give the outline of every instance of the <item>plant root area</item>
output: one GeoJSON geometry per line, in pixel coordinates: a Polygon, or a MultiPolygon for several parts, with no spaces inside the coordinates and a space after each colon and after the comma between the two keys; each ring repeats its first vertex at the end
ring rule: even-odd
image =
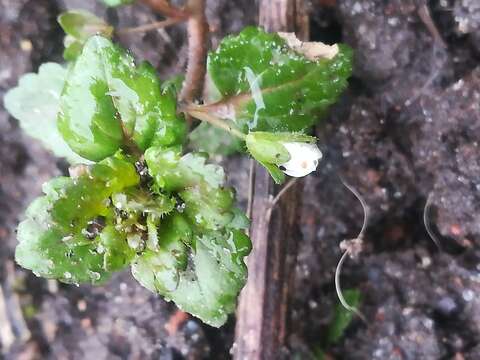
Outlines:
{"type": "MultiPolygon", "coordinates": [[[[292,300],[289,343],[285,359],[318,359],[314,352],[321,347],[328,359],[480,359],[480,8],[476,0],[309,0],[311,39],[328,43],[345,42],[355,50],[355,70],[348,90],[315,130],[324,156],[317,172],[304,179],[303,211],[298,216],[302,231],[292,300]],[[343,289],[358,289],[362,295],[360,309],[367,322],[355,317],[338,342],[324,349],[322,345],[337,302],[334,280],[335,268],[342,254],[339,245],[342,240],[356,237],[363,223],[362,206],[342,183],[341,178],[363,196],[370,210],[363,251],[356,259],[346,261],[341,276],[343,289]],[[433,240],[424,224],[424,210],[428,198],[431,202],[426,217],[433,240]]],[[[40,194],[42,182],[66,172],[68,166],[42,149],[39,143],[25,136],[0,104],[0,320],[0,359],[229,359],[233,341],[234,317],[221,329],[210,328],[140,286],[127,271],[116,275],[104,287],[68,286],[36,277],[14,265],[15,229],[28,203],[40,194]]],[[[47,61],[61,62],[63,34],[55,18],[64,9],[82,8],[96,13],[118,27],[129,27],[159,20],[143,4],[108,10],[93,0],[0,0],[0,97],[18,81],[19,76],[47,61]]],[[[125,34],[116,39],[141,59],[147,59],[157,68],[162,80],[183,70],[187,53],[185,28],[181,25],[145,34],[125,34]]],[[[211,46],[215,47],[223,36],[257,22],[257,10],[253,0],[207,0],[207,12],[212,32],[211,46]]],[[[235,157],[222,160],[242,202],[247,202],[248,160],[235,157]]]]}

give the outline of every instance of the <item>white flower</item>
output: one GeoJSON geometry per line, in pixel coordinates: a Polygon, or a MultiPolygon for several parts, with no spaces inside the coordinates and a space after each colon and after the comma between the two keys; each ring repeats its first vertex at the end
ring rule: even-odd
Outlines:
{"type": "Polygon", "coordinates": [[[314,144],[298,142],[288,142],[281,144],[286,148],[290,155],[290,160],[284,163],[279,165],[280,169],[286,174],[292,177],[302,177],[307,175],[316,170],[320,159],[322,158],[322,154],[318,147],[314,144]]]}

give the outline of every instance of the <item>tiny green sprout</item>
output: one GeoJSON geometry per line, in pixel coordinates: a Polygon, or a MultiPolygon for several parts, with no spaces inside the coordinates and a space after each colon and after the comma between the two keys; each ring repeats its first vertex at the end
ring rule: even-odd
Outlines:
{"type": "MultiPolygon", "coordinates": [[[[354,318],[355,313],[344,307],[342,303],[337,303],[335,307],[333,318],[328,325],[326,337],[321,339],[323,340],[313,346],[312,351],[316,360],[322,360],[327,359],[327,350],[341,341],[354,318]]],[[[360,306],[363,299],[361,292],[357,289],[348,289],[343,293],[347,302],[357,309],[360,306]]]]}
{"type": "MultiPolygon", "coordinates": [[[[52,179],[43,186],[43,194],[28,206],[24,220],[18,226],[18,243],[15,255],[18,264],[40,276],[70,284],[102,284],[115,272],[128,268],[140,284],[210,325],[222,326],[235,308],[236,300],[247,279],[247,268],[244,260],[253,247],[246,233],[250,223],[243,211],[236,207],[235,191],[226,185],[224,168],[207,160],[216,149],[229,145],[228,151],[243,150],[268,169],[277,183],[283,182],[286,176],[304,176],[316,169],[321,154],[316,145],[316,138],[306,135],[307,131],[338,97],[346,86],[351,70],[351,50],[343,45],[336,46],[329,52],[322,46],[296,42],[292,36],[273,34],[252,27],[224,39],[218,49],[208,54],[205,99],[197,103],[180,103],[177,97],[180,80],[161,83],[154,68],[146,62],[137,64],[129,53],[111,41],[113,28],[101,19],[83,11],[68,11],[58,18],[67,35],[66,64],[42,64],[37,74],[24,75],[17,86],[5,95],[5,106],[27,134],[40,141],[57,156],[67,159],[71,163],[70,175],[52,179]],[[203,121],[202,125],[188,135],[186,116],[203,121]],[[208,134],[226,134],[225,141],[194,141],[208,134]],[[202,143],[203,152],[187,151],[202,143]]],[[[111,7],[132,1],[103,1],[111,7]]]]}
{"type": "MultiPolygon", "coordinates": [[[[326,341],[328,345],[332,345],[336,343],[341,339],[349,325],[350,325],[355,315],[355,313],[345,308],[342,304],[338,303],[335,307],[334,316],[328,328],[328,332],[326,341]]],[[[359,307],[362,301],[362,296],[361,292],[357,289],[347,289],[344,293],[344,297],[352,307],[357,308],[359,307]]]]}

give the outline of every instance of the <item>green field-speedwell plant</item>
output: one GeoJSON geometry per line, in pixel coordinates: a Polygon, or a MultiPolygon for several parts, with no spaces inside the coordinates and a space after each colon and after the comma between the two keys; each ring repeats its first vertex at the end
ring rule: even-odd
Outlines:
{"type": "MultiPolygon", "coordinates": [[[[71,284],[102,284],[113,273],[129,267],[133,275],[142,285],[213,326],[221,326],[235,307],[237,297],[246,280],[247,269],[243,259],[251,251],[251,242],[246,232],[250,222],[242,211],[235,206],[235,192],[225,184],[223,167],[208,162],[208,152],[186,152],[187,145],[212,137],[219,151],[232,145],[264,166],[278,184],[288,176],[300,177],[314,171],[321,156],[314,138],[305,133],[346,88],[352,65],[351,51],[347,46],[300,42],[291,34],[268,33],[259,28],[249,27],[238,34],[226,37],[215,51],[209,52],[203,102],[187,104],[177,101],[177,81],[161,82],[151,64],[136,61],[132,55],[113,42],[114,29],[100,18],[83,11],[68,11],[58,18],[65,33],[65,64],[47,63],[40,66],[38,73],[24,74],[16,88],[10,90],[5,97],[5,106],[28,135],[37,139],[57,156],[65,159],[71,164],[70,175],[52,179],[43,186],[43,195],[32,202],[18,228],[17,262],[37,275],[71,284]],[[186,116],[203,121],[189,136],[186,116]],[[218,131],[225,132],[222,142],[218,142],[218,131]]],[[[110,6],[125,2],[108,0],[110,6]]]]}

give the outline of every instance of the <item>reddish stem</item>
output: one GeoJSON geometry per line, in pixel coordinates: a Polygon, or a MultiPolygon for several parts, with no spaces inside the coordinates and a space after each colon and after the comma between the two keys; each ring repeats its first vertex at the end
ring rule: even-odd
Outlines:
{"type": "Polygon", "coordinates": [[[139,0],[151,8],[158,13],[165,16],[170,18],[185,19],[189,17],[189,12],[171,5],[165,0],[139,0]]]}
{"type": "Polygon", "coordinates": [[[185,80],[180,95],[180,99],[186,103],[191,103],[201,96],[206,70],[207,45],[209,26],[205,14],[205,0],[188,0],[184,8],[180,9],[169,4],[167,0],[140,0],[145,4],[160,14],[167,17],[175,19],[187,20],[188,44],[188,59],[185,80]]]}
{"type": "Polygon", "coordinates": [[[200,96],[203,88],[203,84],[206,72],[207,38],[209,28],[205,13],[205,0],[188,0],[185,10],[190,14],[187,25],[188,37],[188,61],[185,79],[180,96],[181,100],[188,103],[192,102],[200,96]]]}

